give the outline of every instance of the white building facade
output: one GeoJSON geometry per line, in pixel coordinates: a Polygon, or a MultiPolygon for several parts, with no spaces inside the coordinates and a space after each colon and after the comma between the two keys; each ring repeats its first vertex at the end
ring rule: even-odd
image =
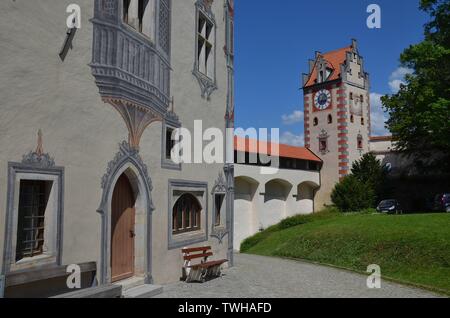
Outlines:
{"type": "Polygon", "coordinates": [[[78,0],[79,10],[69,7],[73,0],[36,0],[32,1],[1,1],[0,6],[0,96],[0,165],[0,296],[50,296],[65,290],[65,281],[38,282],[32,272],[53,272],[71,264],[94,263],[97,284],[104,285],[134,279],[146,284],[163,284],[180,280],[183,262],[181,247],[211,246],[216,258],[232,260],[233,182],[233,165],[174,163],[171,158],[171,134],[178,126],[193,130],[195,120],[202,120],[204,129],[211,127],[222,129],[233,126],[233,0],[78,0]],[[29,278],[20,284],[13,283],[20,274],[29,278]]]}

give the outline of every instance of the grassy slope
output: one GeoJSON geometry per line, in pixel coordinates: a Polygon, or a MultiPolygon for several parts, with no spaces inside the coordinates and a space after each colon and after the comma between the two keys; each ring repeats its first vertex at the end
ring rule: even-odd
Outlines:
{"type": "Polygon", "coordinates": [[[395,216],[383,215],[355,214],[345,215],[334,213],[320,213],[313,216],[305,217],[298,217],[268,229],[243,242],[241,252],[263,255],[295,258],[333,265],[357,271],[365,272],[369,264],[377,264],[381,266],[383,276],[405,282],[441,290],[450,295],[450,214],[426,214],[395,216]],[[288,227],[292,222],[304,223],[293,227],[288,227]]]}

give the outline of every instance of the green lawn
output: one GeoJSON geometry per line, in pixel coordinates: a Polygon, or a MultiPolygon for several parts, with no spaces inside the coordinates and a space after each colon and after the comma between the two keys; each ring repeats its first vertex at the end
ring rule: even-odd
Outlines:
{"type": "Polygon", "coordinates": [[[340,267],[361,272],[365,272],[369,264],[380,264],[383,277],[440,291],[450,296],[450,214],[381,215],[377,214],[341,214],[330,210],[309,216],[301,216],[288,219],[244,241],[241,246],[241,252],[253,254],[301,259],[340,267]]]}

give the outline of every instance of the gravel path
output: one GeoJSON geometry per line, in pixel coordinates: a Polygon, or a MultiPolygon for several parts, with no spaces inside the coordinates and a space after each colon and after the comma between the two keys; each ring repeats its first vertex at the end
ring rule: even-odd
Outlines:
{"type": "Polygon", "coordinates": [[[235,267],[225,270],[223,277],[201,284],[187,284],[182,282],[164,286],[164,291],[158,298],[189,298],[193,297],[200,298],[331,298],[376,298],[380,297],[387,298],[405,298],[440,297],[430,292],[385,281],[382,281],[382,288],[378,290],[371,290],[366,287],[366,276],[328,267],[295,261],[250,255],[238,254],[235,257],[235,267]]]}

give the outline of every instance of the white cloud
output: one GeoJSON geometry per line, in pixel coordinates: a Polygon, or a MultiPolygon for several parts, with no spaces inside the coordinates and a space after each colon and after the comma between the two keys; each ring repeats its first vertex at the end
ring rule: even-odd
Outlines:
{"type": "Polygon", "coordinates": [[[389,86],[391,90],[391,92],[395,94],[396,93],[400,90],[400,85],[405,84],[405,76],[414,72],[414,70],[407,68],[403,67],[399,67],[390,75],[389,82],[389,86]]]}
{"type": "Polygon", "coordinates": [[[280,138],[280,142],[283,144],[286,144],[294,146],[300,147],[304,146],[304,136],[303,134],[297,135],[290,132],[284,132],[280,138]]]}
{"type": "Polygon", "coordinates": [[[376,136],[381,136],[390,135],[389,131],[385,128],[385,124],[388,119],[388,114],[383,111],[381,99],[383,95],[376,93],[370,93],[371,111],[371,122],[372,134],[376,136]]]}
{"type": "Polygon", "coordinates": [[[282,114],[282,120],[284,125],[292,125],[296,123],[298,123],[302,121],[304,117],[304,113],[303,112],[299,110],[295,110],[294,112],[288,115],[284,114],[283,116],[282,114]]]}

